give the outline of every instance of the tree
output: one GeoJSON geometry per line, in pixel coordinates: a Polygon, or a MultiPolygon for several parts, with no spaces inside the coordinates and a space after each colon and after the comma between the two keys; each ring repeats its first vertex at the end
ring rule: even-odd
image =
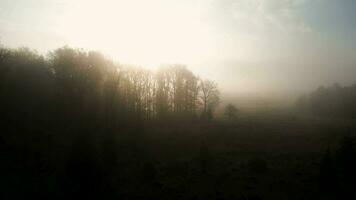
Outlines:
{"type": "Polygon", "coordinates": [[[212,114],[215,108],[216,108],[220,101],[220,93],[216,82],[206,79],[204,80],[200,80],[199,86],[200,90],[199,100],[202,105],[202,110],[201,117],[204,118],[210,119],[212,118],[212,114]]]}
{"type": "MultiPolygon", "coordinates": [[[[66,47],[55,50],[45,57],[27,48],[13,49],[5,49],[0,46],[0,123],[1,127],[0,146],[1,154],[5,159],[1,176],[4,181],[5,191],[9,191],[8,196],[14,197],[13,188],[16,188],[16,194],[27,196],[26,191],[37,192],[41,188],[40,195],[49,198],[51,194],[62,197],[73,196],[92,197],[117,195],[117,187],[129,177],[120,170],[131,166],[121,161],[126,158],[132,163],[138,163],[143,154],[144,136],[143,121],[157,118],[164,119],[168,116],[185,118],[196,116],[199,103],[203,106],[204,117],[210,115],[219,102],[219,93],[216,83],[208,80],[202,81],[185,66],[181,65],[169,66],[155,73],[139,68],[116,64],[99,53],[66,47]],[[13,174],[18,181],[13,182],[13,174]]],[[[143,178],[150,184],[159,185],[157,171],[153,163],[147,162],[143,167],[143,178]]],[[[211,167],[211,157],[206,145],[201,147],[201,170],[206,173],[211,167]]]]}
{"type": "Polygon", "coordinates": [[[238,109],[233,105],[232,104],[228,104],[225,108],[225,113],[224,113],[227,118],[228,119],[230,120],[238,118],[237,117],[238,109]]]}
{"type": "Polygon", "coordinates": [[[296,103],[296,107],[299,111],[321,117],[336,118],[356,118],[356,85],[346,86],[341,86],[338,84],[334,84],[328,87],[321,86],[316,90],[308,95],[300,97],[296,103]]]}
{"type": "Polygon", "coordinates": [[[2,97],[3,93],[2,91],[4,87],[5,82],[7,75],[10,71],[10,66],[9,66],[7,61],[9,60],[11,54],[10,50],[6,49],[1,47],[1,43],[0,45],[0,100],[0,104],[2,104],[2,97]]]}
{"type": "Polygon", "coordinates": [[[155,107],[157,110],[157,117],[164,118],[168,116],[173,117],[191,117],[196,115],[197,102],[199,89],[198,84],[198,78],[189,70],[183,65],[174,65],[161,68],[156,74],[155,97],[155,107]]]}

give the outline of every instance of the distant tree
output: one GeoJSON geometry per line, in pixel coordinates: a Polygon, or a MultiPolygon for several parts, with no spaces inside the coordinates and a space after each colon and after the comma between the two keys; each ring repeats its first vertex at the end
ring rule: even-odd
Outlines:
{"type": "MultiPolygon", "coordinates": [[[[10,67],[8,63],[11,54],[10,50],[1,47],[1,43],[0,46],[0,97],[2,100],[1,95],[2,97],[2,91],[4,87],[6,76],[7,78],[7,75],[10,71],[10,67]]],[[[1,104],[1,99],[0,102],[1,104]]]]}
{"type": "Polygon", "coordinates": [[[162,68],[157,72],[156,77],[157,86],[156,91],[156,103],[157,113],[158,117],[164,117],[168,116],[179,117],[190,117],[195,116],[197,108],[197,101],[199,89],[198,84],[198,78],[190,71],[183,65],[175,65],[171,66],[167,66],[162,68]]]}
{"type": "Polygon", "coordinates": [[[170,109],[170,99],[171,83],[169,71],[166,69],[161,68],[157,73],[156,75],[157,89],[156,94],[156,98],[155,103],[156,101],[156,107],[157,117],[161,118],[165,118],[169,115],[170,109]]]}
{"type": "Polygon", "coordinates": [[[299,111],[321,117],[338,118],[356,118],[356,85],[347,86],[343,87],[336,83],[328,87],[321,86],[316,90],[308,95],[303,96],[298,99],[296,103],[296,107],[299,111]]]}
{"type": "Polygon", "coordinates": [[[298,110],[302,112],[306,112],[308,108],[308,107],[307,103],[308,105],[307,97],[304,95],[303,95],[297,99],[296,103],[296,107],[298,110]]]}
{"type": "Polygon", "coordinates": [[[225,108],[225,113],[224,113],[227,118],[228,119],[230,120],[238,118],[237,117],[238,109],[233,105],[232,104],[228,104],[225,108]]]}
{"type": "Polygon", "coordinates": [[[212,114],[214,110],[220,102],[220,93],[218,89],[217,83],[213,81],[209,80],[205,79],[207,80],[200,80],[200,85],[199,83],[200,91],[199,99],[202,106],[202,112],[201,114],[202,118],[208,118],[208,119],[212,118],[212,114]]]}
{"type": "MultiPolygon", "coordinates": [[[[140,159],[142,153],[144,126],[143,120],[162,119],[169,117],[192,118],[196,116],[200,102],[203,107],[204,116],[210,118],[219,101],[219,93],[216,83],[208,80],[200,81],[185,65],[173,65],[160,70],[156,73],[137,67],[116,64],[99,53],[64,47],[54,50],[45,57],[27,48],[7,49],[0,46],[0,123],[1,127],[0,146],[1,154],[6,161],[2,163],[2,172],[4,191],[17,190],[16,194],[26,196],[26,191],[39,192],[43,196],[60,194],[60,198],[68,196],[95,198],[117,193],[118,183],[127,178],[121,170],[131,167],[122,162],[122,157],[132,157],[132,164],[140,159]],[[15,182],[19,183],[19,187],[15,186],[15,182]]],[[[142,177],[146,182],[157,184],[158,173],[153,163],[148,162],[143,165],[142,177]]],[[[206,172],[211,162],[208,149],[203,147],[201,151],[201,163],[206,172]]]]}
{"type": "Polygon", "coordinates": [[[12,50],[7,53],[6,60],[1,66],[2,76],[0,82],[2,82],[0,86],[1,106],[2,115],[8,116],[7,120],[11,118],[21,124],[25,123],[29,125],[35,121],[48,121],[49,107],[48,107],[50,100],[52,81],[52,76],[46,62],[42,56],[40,56],[35,52],[26,48],[19,48],[21,49],[12,50]]]}

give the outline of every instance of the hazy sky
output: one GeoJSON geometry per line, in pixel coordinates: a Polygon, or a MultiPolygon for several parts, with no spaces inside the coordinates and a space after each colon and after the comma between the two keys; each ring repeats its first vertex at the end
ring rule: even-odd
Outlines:
{"type": "Polygon", "coordinates": [[[4,45],[10,47],[28,46],[43,53],[65,45],[102,51],[116,61],[153,67],[169,63],[184,63],[201,76],[216,79],[223,91],[233,93],[264,93],[277,94],[287,92],[298,93],[310,87],[314,88],[321,84],[330,84],[336,82],[350,84],[356,81],[356,0],[0,0],[0,42],[4,45]]]}

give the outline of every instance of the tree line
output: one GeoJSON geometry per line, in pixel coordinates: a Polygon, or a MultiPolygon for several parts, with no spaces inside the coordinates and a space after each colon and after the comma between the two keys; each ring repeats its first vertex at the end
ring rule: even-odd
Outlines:
{"type": "Polygon", "coordinates": [[[88,198],[118,195],[117,189],[131,182],[126,180],[135,180],[134,184],[140,185],[142,179],[136,175],[150,158],[143,142],[146,130],[142,123],[149,120],[186,119],[211,119],[214,111],[219,102],[219,89],[214,81],[200,78],[183,65],[172,65],[163,67],[155,72],[142,68],[118,64],[106,58],[98,52],[63,47],[55,50],[44,56],[26,48],[12,49],[0,47],[0,155],[3,159],[0,169],[0,185],[4,192],[0,196],[27,198],[28,195],[63,198],[69,197],[88,198]],[[128,169],[129,173],[123,173],[124,169],[128,169]]]}
{"type": "Polygon", "coordinates": [[[68,123],[73,122],[72,118],[87,118],[94,119],[95,115],[107,120],[112,120],[119,115],[127,119],[143,119],[212,117],[212,113],[219,102],[219,91],[216,83],[210,80],[202,80],[183,65],[174,65],[163,67],[156,72],[141,68],[117,64],[107,59],[100,53],[91,51],[87,52],[82,50],[63,47],[52,52],[46,57],[40,55],[35,52],[25,48],[17,49],[0,48],[0,82],[1,110],[3,114],[34,120],[42,115],[42,120],[46,120],[50,112],[63,119],[68,119],[68,123]]]}
{"type": "Polygon", "coordinates": [[[317,89],[309,94],[301,97],[297,100],[296,105],[298,109],[303,112],[322,117],[341,118],[356,118],[356,84],[349,86],[341,86],[338,84],[334,84],[328,87],[321,86],[317,89]]]}

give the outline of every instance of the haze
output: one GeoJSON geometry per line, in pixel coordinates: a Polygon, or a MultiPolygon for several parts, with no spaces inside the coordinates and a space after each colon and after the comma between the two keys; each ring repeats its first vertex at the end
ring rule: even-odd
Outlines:
{"type": "Polygon", "coordinates": [[[0,42],[6,47],[17,47],[26,46],[36,49],[42,54],[65,45],[87,49],[99,50],[116,61],[138,65],[154,69],[161,65],[172,63],[186,64],[193,71],[205,77],[213,79],[219,83],[221,91],[228,94],[295,95],[314,89],[320,85],[326,85],[337,82],[343,85],[351,84],[355,81],[356,63],[356,2],[351,0],[336,1],[332,0],[175,0],[153,0],[149,1],[129,0],[98,0],[94,1],[74,0],[1,0],[0,5],[0,42]]]}
{"type": "Polygon", "coordinates": [[[0,199],[135,199],[204,200],[208,199],[271,200],[281,199],[296,200],[306,199],[323,200],[356,199],[356,0],[0,0],[0,158],[0,199]]]}

